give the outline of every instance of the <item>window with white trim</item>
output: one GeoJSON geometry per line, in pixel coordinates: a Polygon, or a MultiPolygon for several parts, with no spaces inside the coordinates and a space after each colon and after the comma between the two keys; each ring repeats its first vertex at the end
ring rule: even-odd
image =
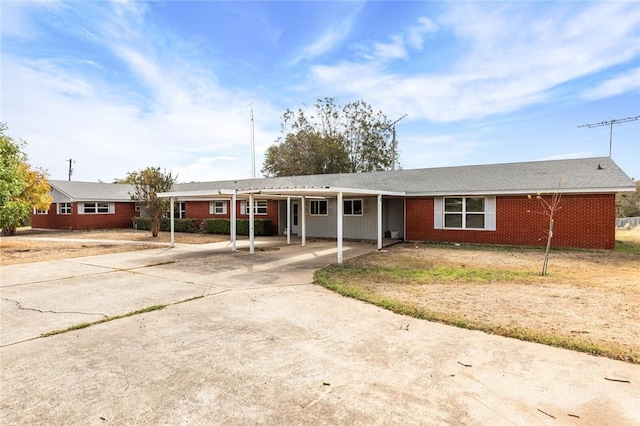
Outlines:
{"type": "MultiPolygon", "coordinates": [[[[254,214],[259,215],[266,215],[267,213],[267,200],[254,200],[254,214]]],[[[249,206],[249,202],[247,201],[243,201],[242,208],[243,209],[241,209],[244,214],[249,215],[250,213],[249,206]]]]}
{"type": "Polygon", "coordinates": [[[67,215],[71,214],[72,210],[71,203],[67,202],[63,203],[58,203],[57,206],[58,210],[57,213],[61,215],[67,215]]]}
{"type": "Polygon", "coordinates": [[[34,213],[37,215],[48,215],[49,210],[41,209],[34,209],[34,213]]]}
{"type": "Polygon", "coordinates": [[[310,215],[313,216],[327,216],[328,214],[328,204],[327,200],[311,200],[310,203],[310,215]]]}
{"type": "Polygon", "coordinates": [[[212,214],[218,215],[227,213],[227,202],[225,201],[211,201],[210,204],[209,209],[209,213],[212,214]]]}
{"type": "Polygon", "coordinates": [[[444,197],[444,228],[469,229],[485,229],[485,197],[444,197]]]}
{"type": "Polygon", "coordinates": [[[111,214],[115,213],[115,204],[106,202],[84,202],[81,210],[82,214],[111,214]]]}
{"type": "Polygon", "coordinates": [[[347,200],[343,200],[343,216],[361,216],[363,213],[363,199],[349,199],[347,200]]]}

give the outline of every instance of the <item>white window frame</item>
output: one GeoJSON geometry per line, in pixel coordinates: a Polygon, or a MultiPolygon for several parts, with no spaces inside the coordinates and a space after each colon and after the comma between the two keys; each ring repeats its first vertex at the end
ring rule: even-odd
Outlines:
{"type": "Polygon", "coordinates": [[[60,215],[70,215],[72,212],[72,203],[70,202],[64,202],[60,203],[57,203],[57,214],[60,215]]]}
{"type": "Polygon", "coordinates": [[[227,213],[227,201],[222,200],[217,200],[215,201],[211,201],[209,205],[209,214],[214,215],[226,215],[227,213]]]}
{"type": "Polygon", "coordinates": [[[364,206],[364,200],[362,199],[344,199],[343,202],[343,216],[363,216],[364,206]],[[360,212],[358,213],[354,213],[354,205],[358,200],[360,203],[360,212]],[[347,209],[347,204],[351,204],[351,208],[347,209]],[[351,214],[346,212],[351,211],[351,214]]]}
{"type": "Polygon", "coordinates": [[[111,202],[85,202],[83,203],[79,203],[78,210],[78,214],[115,214],[115,203],[111,202]],[[91,206],[92,204],[95,211],[87,211],[87,207],[91,206]]]}
{"type": "Polygon", "coordinates": [[[310,200],[310,204],[309,211],[310,216],[328,216],[328,200],[310,200]],[[324,203],[325,207],[324,209],[324,213],[322,213],[321,204],[324,203]]]}
{"type": "Polygon", "coordinates": [[[34,207],[34,211],[33,209],[35,215],[47,215],[49,214],[49,210],[35,209],[34,207]]]}
{"type": "Polygon", "coordinates": [[[434,229],[456,230],[479,231],[496,231],[496,196],[446,196],[444,197],[438,197],[434,199],[434,229]],[[466,198],[484,198],[484,212],[466,212],[466,198]],[[463,198],[463,211],[459,212],[445,212],[445,198],[463,198]],[[472,228],[466,227],[466,214],[484,214],[484,228],[472,228]],[[462,214],[463,227],[445,227],[445,214],[462,214]]]}
{"type": "MultiPolygon", "coordinates": [[[[267,215],[268,211],[268,205],[267,200],[254,200],[254,215],[267,215]]],[[[241,211],[246,215],[250,214],[249,206],[249,202],[245,200],[242,203],[242,207],[241,211]]]]}

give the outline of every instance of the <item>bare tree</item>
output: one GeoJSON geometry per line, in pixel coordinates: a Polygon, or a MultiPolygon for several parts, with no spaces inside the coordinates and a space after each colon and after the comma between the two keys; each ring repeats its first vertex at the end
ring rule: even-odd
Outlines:
{"type": "MultiPolygon", "coordinates": [[[[547,240],[544,260],[541,275],[546,276],[547,274],[548,262],[550,254],[551,243],[553,235],[554,225],[554,218],[557,211],[561,209],[560,205],[562,197],[562,193],[561,189],[563,180],[564,179],[560,178],[558,189],[550,197],[544,197],[539,191],[536,195],[536,198],[540,203],[543,209],[542,214],[546,216],[549,220],[549,224],[547,234],[547,240]]],[[[527,198],[532,199],[531,194],[527,198]]]]}

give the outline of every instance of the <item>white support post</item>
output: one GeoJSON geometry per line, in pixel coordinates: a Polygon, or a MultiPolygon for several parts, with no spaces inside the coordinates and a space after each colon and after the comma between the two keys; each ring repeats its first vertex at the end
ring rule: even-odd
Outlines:
{"type": "Polygon", "coordinates": [[[290,239],[291,233],[291,196],[287,197],[286,221],[287,231],[287,245],[290,245],[291,241],[290,239]]]}
{"type": "Polygon", "coordinates": [[[175,247],[174,229],[174,210],[175,198],[171,196],[170,201],[170,239],[171,247],[175,247]]]}
{"type": "Polygon", "coordinates": [[[339,192],[337,196],[337,263],[342,265],[343,259],[343,193],[339,192]]]}
{"type": "Polygon", "coordinates": [[[236,240],[237,242],[236,229],[237,211],[236,204],[236,191],[232,195],[230,214],[230,230],[232,246],[232,252],[236,252],[236,240]]]}
{"type": "Polygon", "coordinates": [[[302,226],[301,235],[302,241],[301,245],[304,246],[306,245],[306,225],[305,204],[305,198],[303,195],[301,198],[301,228],[302,226]]]}
{"type": "Polygon", "coordinates": [[[382,212],[383,214],[382,207],[382,194],[378,194],[377,199],[378,203],[377,208],[377,236],[378,250],[381,250],[383,246],[382,245],[383,242],[382,237],[382,212]]]}
{"type": "Polygon", "coordinates": [[[253,254],[255,250],[254,233],[254,210],[255,210],[253,194],[249,194],[249,204],[250,208],[249,219],[249,230],[250,248],[249,253],[253,254]]]}

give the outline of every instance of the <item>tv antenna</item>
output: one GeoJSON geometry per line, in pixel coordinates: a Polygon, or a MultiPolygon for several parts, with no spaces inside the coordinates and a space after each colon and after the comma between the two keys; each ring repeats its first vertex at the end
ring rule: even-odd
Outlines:
{"type": "Polygon", "coordinates": [[[639,120],[640,116],[633,117],[629,117],[620,119],[614,119],[597,123],[586,124],[578,126],[578,128],[586,127],[591,128],[605,126],[610,126],[609,150],[609,156],[611,159],[612,151],[612,133],[614,124],[621,124],[626,122],[639,120]]]}
{"type": "Polygon", "coordinates": [[[69,163],[68,172],[68,181],[71,181],[71,178],[73,171],[72,165],[74,162],[71,158],[67,160],[64,160],[69,163]]]}
{"type": "Polygon", "coordinates": [[[406,117],[407,117],[407,114],[404,114],[404,115],[392,123],[387,127],[386,126],[385,130],[391,128],[392,128],[392,170],[395,170],[397,151],[396,129],[395,125],[400,121],[406,117]]]}
{"type": "Polygon", "coordinates": [[[250,113],[251,129],[251,159],[252,161],[251,176],[254,180],[256,176],[255,173],[255,148],[254,125],[254,115],[253,111],[252,102],[251,103],[247,105],[251,107],[250,113]]]}

